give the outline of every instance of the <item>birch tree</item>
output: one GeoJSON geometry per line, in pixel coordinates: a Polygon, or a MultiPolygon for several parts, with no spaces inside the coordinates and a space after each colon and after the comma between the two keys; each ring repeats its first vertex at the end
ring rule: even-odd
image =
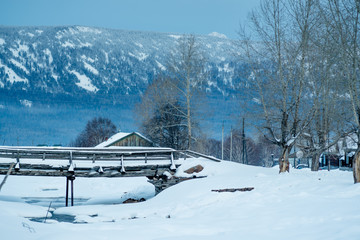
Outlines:
{"type": "Polygon", "coordinates": [[[187,134],[187,148],[191,150],[193,140],[195,140],[194,136],[195,110],[195,106],[196,106],[194,98],[199,91],[205,78],[205,58],[200,45],[194,35],[185,35],[178,39],[178,44],[176,48],[169,57],[167,68],[169,72],[169,77],[168,79],[174,90],[173,94],[178,98],[179,102],[185,106],[185,112],[181,113],[186,120],[187,134]]]}
{"type": "Polygon", "coordinates": [[[303,98],[307,81],[308,55],[310,51],[309,38],[314,24],[313,14],[314,4],[313,0],[292,1],[270,0],[261,1],[259,9],[253,11],[250,16],[250,28],[253,35],[251,39],[243,30],[241,34],[241,45],[244,51],[245,58],[252,70],[251,74],[248,78],[251,82],[255,90],[255,101],[261,109],[261,114],[258,120],[260,123],[258,128],[268,140],[282,148],[282,152],[279,162],[279,172],[289,171],[289,153],[293,147],[296,139],[303,131],[307,126],[312,116],[312,110],[307,109],[303,98]],[[254,39],[258,39],[258,43],[255,43],[254,39]]]}

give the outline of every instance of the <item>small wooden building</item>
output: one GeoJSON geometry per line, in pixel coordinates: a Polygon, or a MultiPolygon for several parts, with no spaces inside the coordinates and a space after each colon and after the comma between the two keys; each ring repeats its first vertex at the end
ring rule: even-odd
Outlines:
{"type": "Polygon", "coordinates": [[[96,146],[98,148],[108,147],[117,146],[125,147],[129,146],[136,147],[152,147],[154,146],[153,142],[139,133],[135,132],[129,133],[120,132],[112,136],[107,140],[103,142],[96,146]]]}

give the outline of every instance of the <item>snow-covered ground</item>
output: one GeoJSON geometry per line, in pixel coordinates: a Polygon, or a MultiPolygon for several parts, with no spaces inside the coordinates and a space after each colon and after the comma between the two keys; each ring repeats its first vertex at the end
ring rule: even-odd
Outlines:
{"type": "Polygon", "coordinates": [[[187,159],[177,171],[177,175],[186,175],[183,171],[198,164],[204,165],[204,170],[196,175],[208,177],[185,181],[167,189],[154,197],[154,187],[148,183],[146,178],[91,178],[85,179],[77,178],[74,183],[75,191],[75,198],[83,198],[82,202],[74,202],[77,206],[65,208],[58,204],[54,213],[73,215],[77,224],[50,220],[44,223],[30,221],[25,217],[45,217],[50,199],[65,197],[65,178],[9,176],[0,194],[0,227],[1,239],[138,239],[174,240],[183,239],[211,240],[228,239],[341,239],[360,239],[360,184],[353,184],[352,173],[338,170],[313,172],[307,169],[293,170],[288,174],[278,174],[278,168],[265,168],[249,166],[228,162],[215,162],[203,159],[187,159]],[[242,192],[212,192],[211,190],[227,188],[242,188],[244,187],[254,187],[254,191],[242,192]],[[129,204],[111,204],[130,197],[142,197],[148,200],[144,202],[129,204]],[[36,199],[41,202],[30,204],[25,202],[36,199]]]}

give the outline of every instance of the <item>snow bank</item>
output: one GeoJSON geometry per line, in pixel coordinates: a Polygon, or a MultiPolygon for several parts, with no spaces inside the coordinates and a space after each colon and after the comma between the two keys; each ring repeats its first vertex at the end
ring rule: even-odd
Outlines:
{"type": "MultiPolygon", "coordinates": [[[[204,178],[197,178],[182,182],[165,190],[155,197],[144,202],[133,204],[119,204],[113,205],[95,204],[97,198],[116,196],[123,191],[122,187],[131,186],[134,194],[142,192],[146,189],[147,180],[127,178],[115,179],[75,179],[75,184],[81,191],[76,189],[75,193],[93,199],[95,205],[88,205],[58,208],[53,214],[70,214],[76,216],[76,221],[90,223],[86,224],[54,223],[50,224],[30,222],[23,218],[34,210],[31,205],[20,202],[11,203],[0,198],[1,230],[6,239],[115,239],[119,237],[126,239],[202,239],[210,240],[231,239],[358,239],[360,232],[358,225],[360,217],[360,207],[358,203],[360,196],[360,184],[354,185],[351,172],[335,171],[312,172],[307,169],[291,170],[290,174],[278,174],[278,169],[247,166],[229,162],[215,162],[203,159],[187,159],[177,171],[176,176],[193,176],[182,171],[199,164],[205,168],[195,176],[208,176],[204,178]],[[216,189],[254,187],[254,190],[248,192],[220,193],[210,191],[216,189]],[[30,232],[28,228],[23,227],[22,222],[26,224],[36,232],[30,232]]],[[[32,176],[25,184],[18,186],[17,177],[10,176],[0,195],[17,196],[39,195],[43,196],[44,192],[39,190],[45,188],[60,188],[61,186],[50,178],[44,187],[40,182],[31,179],[40,179],[32,176]]],[[[44,208],[35,206],[36,213],[44,212],[44,208]]],[[[47,194],[55,194],[48,190],[47,194]]]]}

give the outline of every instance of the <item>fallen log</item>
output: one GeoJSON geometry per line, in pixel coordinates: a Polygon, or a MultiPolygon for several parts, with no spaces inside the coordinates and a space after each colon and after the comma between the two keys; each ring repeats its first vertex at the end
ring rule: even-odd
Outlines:
{"type": "Polygon", "coordinates": [[[253,187],[247,187],[243,188],[229,188],[225,189],[211,190],[213,192],[234,192],[239,191],[243,192],[247,191],[251,191],[255,188],[253,187]]]}

